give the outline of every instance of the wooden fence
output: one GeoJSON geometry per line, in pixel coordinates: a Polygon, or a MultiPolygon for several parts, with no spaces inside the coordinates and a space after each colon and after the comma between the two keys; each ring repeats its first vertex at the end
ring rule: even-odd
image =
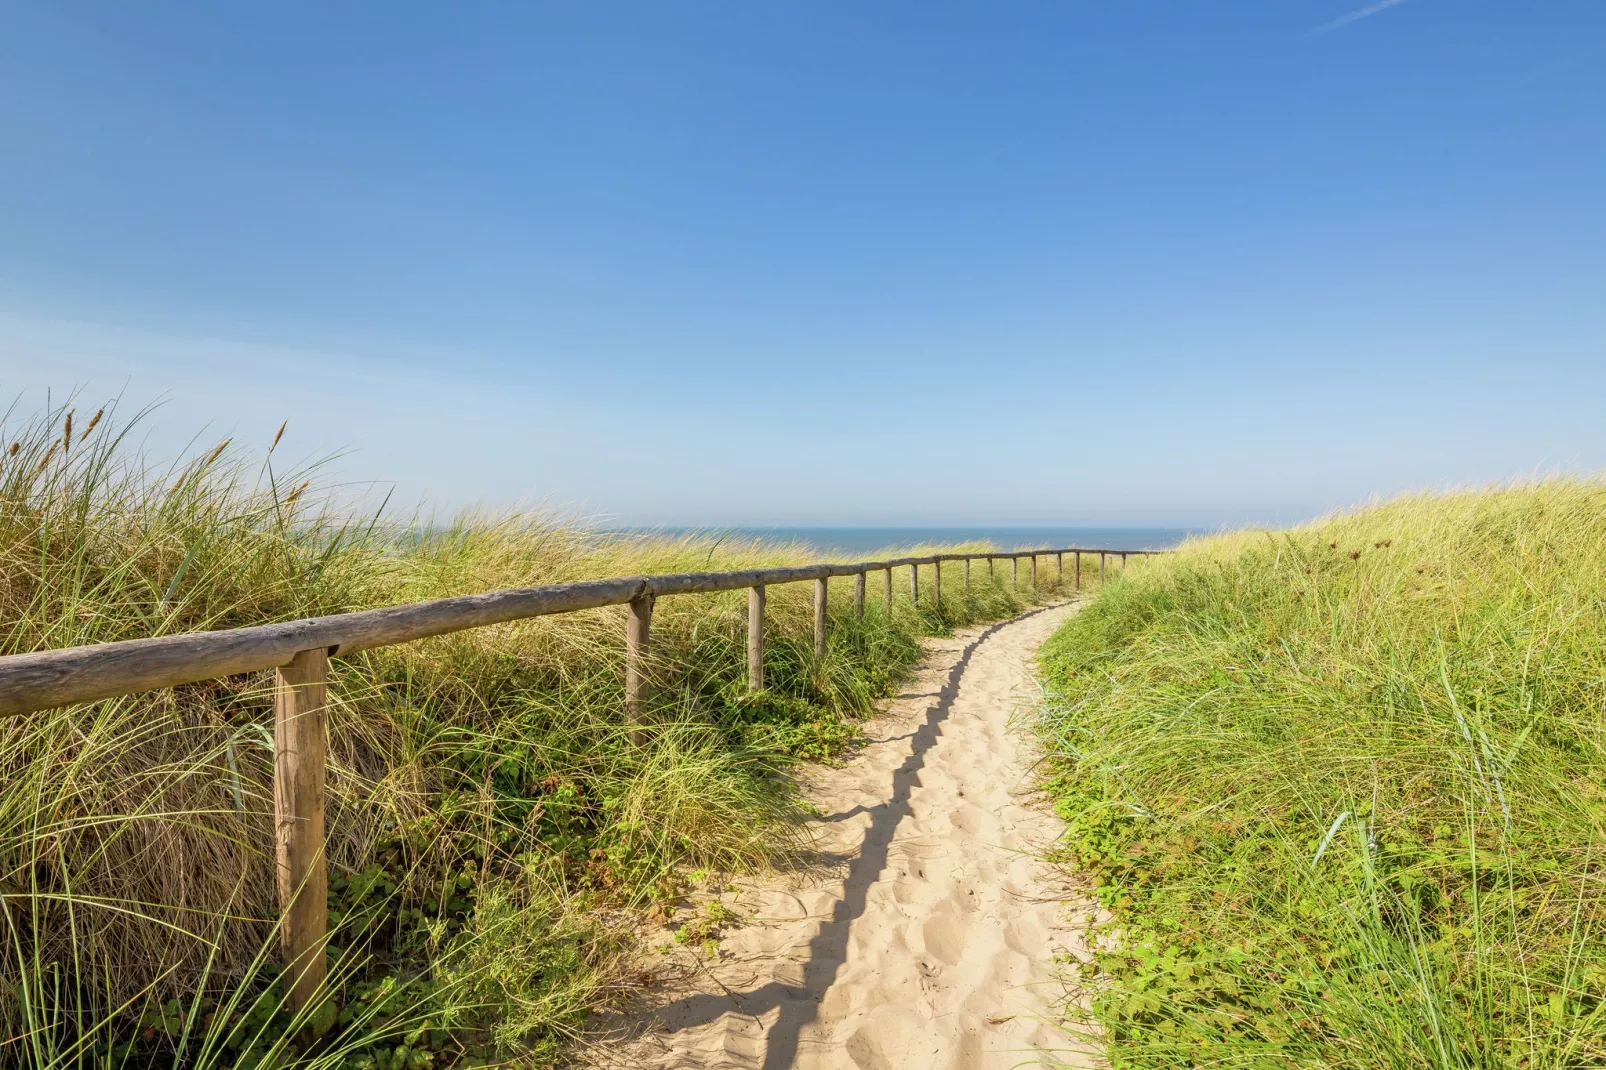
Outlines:
{"type": "MultiPolygon", "coordinates": [[[[963,583],[968,591],[972,560],[986,560],[991,577],[996,560],[1010,560],[1013,582],[1018,583],[1020,559],[1028,559],[1034,587],[1040,558],[1053,556],[1062,580],[1065,555],[1073,555],[1073,586],[1080,590],[1082,555],[1098,554],[1101,580],[1109,557],[1143,556],[1157,551],[1067,548],[1055,550],[933,555],[883,561],[607,579],[508,590],[251,627],[114,642],[0,657],[0,716],[12,716],[267,669],[275,669],[274,777],[276,872],[282,919],[280,942],[286,969],[288,1004],[298,1011],[310,1002],[324,982],[327,878],[324,856],[325,707],[328,658],[492,624],[614,605],[628,605],[625,662],[625,705],[631,724],[644,726],[648,691],[647,657],[654,600],[661,596],[748,589],[748,675],[750,690],[763,689],[765,589],[772,584],[814,581],[814,653],[823,660],[826,652],[828,580],[853,576],[855,616],[863,618],[868,574],[883,572],[883,600],[891,608],[894,568],[909,567],[911,600],[919,605],[919,568],[933,568],[932,600],[941,603],[942,562],[964,562],[963,583]]],[[[631,738],[642,742],[645,729],[636,727],[631,738]]]]}

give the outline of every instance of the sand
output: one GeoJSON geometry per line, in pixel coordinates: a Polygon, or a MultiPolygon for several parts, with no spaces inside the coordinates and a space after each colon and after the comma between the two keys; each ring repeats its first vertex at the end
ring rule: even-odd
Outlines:
{"type": "Polygon", "coordinates": [[[594,1065],[613,1067],[847,1070],[948,1070],[1097,1064],[1087,1042],[1061,1030],[1068,958],[1086,958],[1085,932],[1092,906],[1042,855],[1062,829],[1058,820],[1032,792],[1033,743],[1011,720],[1039,694],[1028,659],[1074,607],[1057,606],[929,643],[927,660],[890,708],[866,726],[867,744],[838,767],[816,767],[804,775],[805,794],[818,809],[818,865],[806,871],[735,882],[717,896],[743,920],[725,934],[716,957],[677,946],[666,959],[672,981],[651,991],[633,1022],[611,1027],[631,1039],[604,1041],[590,1052],[594,1065]]]}

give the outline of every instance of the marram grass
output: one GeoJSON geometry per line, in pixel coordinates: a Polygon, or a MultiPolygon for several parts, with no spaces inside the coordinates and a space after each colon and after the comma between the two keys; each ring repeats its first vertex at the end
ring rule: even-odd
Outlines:
{"type": "Polygon", "coordinates": [[[1112,583],[1044,649],[1043,663],[1053,696],[1040,724],[1057,762],[1052,785],[1067,822],[1066,861],[1092,877],[1111,918],[1086,979],[1092,1015],[1115,1067],[1565,1068],[1606,1065],[1606,599],[1606,484],[1561,479],[1482,490],[1402,498],[1286,531],[1233,533],[1194,541],[1112,583]]]}
{"type": "MultiPolygon", "coordinates": [[[[631,744],[622,713],[623,607],[509,623],[337,660],[332,664],[329,829],[332,999],[291,1021],[274,978],[270,676],[261,673],[0,721],[0,1065],[39,1067],[332,1068],[410,1070],[494,1061],[550,1066],[592,1009],[643,978],[626,973],[632,920],[652,905],[671,910],[688,870],[741,870],[784,862],[807,842],[806,814],[791,792],[789,763],[836,754],[918,655],[917,635],[1015,612],[1030,595],[976,570],[967,597],[956,565],[946,571],[942,612],[911,607],[901,572],[892,613],[883,611],[873,576],[865,622],[852,621],[850,580],[832,584],[830,654],[817,665],[812,656],[810,583],[770,588],[766,692],[745,694],[745,592],[660,599],[653,619],[654,727],[645,746],[631,744]]],[[[245,458],[229,442],[204,444],[175,464],[154,467],[127,442],[132,421],[59,409],[28,419],[11,414],[0,446],[0,650],[6,653],[276,621],[494,589],[608,576],[805,563],[816,558],[801,546],[701,538],[611,537],[540,514],[466,515],[443,526],[336,505],[319,473],[276,466],[282,428],[266,458],[245,458]]]]}

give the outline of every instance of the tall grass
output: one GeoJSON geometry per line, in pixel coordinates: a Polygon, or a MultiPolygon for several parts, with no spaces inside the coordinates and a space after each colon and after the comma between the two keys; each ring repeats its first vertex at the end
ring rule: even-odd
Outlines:
{"type": "Polygon", "coordinates": [[[1477,491],[1403,498],[1284,532],[1244,532],[1197,540],[1115,582],[1054,638],[1042,657],[1055,694],[1041,725],[1058,759],[1054,789],[1069,827],[1066,859],[1092,876],[1113,917],[1088,980],[1095,1018],[1117,1067],[1594,1067],[1606,1062],[1606,887],[1602,881],[1606,820],[1606,490],[1600,482],[1557,480],[1477,491]]]}
{"type": "MultiPolygon", "coordinates": [[[[591,1008],[640,978],[624,972],[632,912],[676,896],[689,869],[744,869],[786,862],[807,841],[786,770],[795,759],[836,754],[918,655],[917,635],[1015,611],[1027,594],[979,575],[966,596],[951,571],[940,611],[910,606],[903,589],[890,613],[873,596],[864,622],[852,621],[849,584],[833,585],[830,653],[818,664],[812,655],[809,584],[770,590],[767,691],[746,695],[743,592],[661,599],[654,620],[655,729],[637,746],[622,728],[623,607],[500,625],[336,660],[331,671],[329,822],[332,999],[292,1021],[280,1003],[274,967],[270,678],[260,673],[0,721],[0,1063],[22,1066],[338,1067],[401,1070],[512,1058],[530,1066],[554,1063],[591,1008]]],[[[288,471],[215,442],[172,464],[152,465],[130,442],[138,420],[60,410],[6,420],[0,465],[0,607],[5,653],[289,619],[462,593],[604,576],[804,563],[815,558],[801,546],[699,538],[609,537],[549,515],[471,513],[442,526],[339,504],[316,470],[288,471]]]]}

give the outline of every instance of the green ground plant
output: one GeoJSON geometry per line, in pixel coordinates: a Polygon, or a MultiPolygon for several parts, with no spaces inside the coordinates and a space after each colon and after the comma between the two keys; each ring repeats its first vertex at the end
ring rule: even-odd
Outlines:
{"type": "Polygon", "coordinates": [[[1113,915],[1086,979],[1091,1015],[1116,1067],[1562,1068],[1606,1065],[1606,899],[1601,875],[1606,782],[1606,485],[1555,480],[1486,490],[1403,498],[1282,532],[1240,532],[1197,540],[1114,581],[1046,646],[1041,659],[1052,695],[1040,724],[1053,756],[1051,788],[1068,825],[1064,860],[1093,880],[1098,899],[1113,915]]]}
{"type": "MultiPolygon", "coordinates": [[[[833,584],[829,655],[812,656],[810,584],[771,587],[766,692],[745,694],[745,594],[660,599],[653,622],[654,726],[645,744],[632,743],[622,717],[623,607],[537,619],[336,659],[331,670],[329,813],[331,999],[293,1020],[281,1003],[273,950],[271,680],[261,673],[0,721],[0,1064],[35,1067],[331,1068],[405,1070],[495,1062],[553,1066],[590,1011],[640,979],[628,970],[630,919],[681,890],[687,870],[735,871],[785,863],[807,842],[806,818],[787,773],[797,759],[835,756],[918,655],[917,636],[1016,612],[1032,593],[978,576],[966,595],[949,572],[941,610],[910,605],[902,577],[890,613],[873,594],[863,623],[853,621],[850,583],[833,584]]],[[[804,563],[816,559],[805,547],[729,539],[610,535],[539,513],[392,520],[322,490],[318,469],[290,471],[219,442],[168,466],[154,466],[130,444],[135,420],[59,409],[30,418],[11,413],[0,448],[0,651],[6,653],[285,620],[456,594],[598,577],[804,563]]]]}

